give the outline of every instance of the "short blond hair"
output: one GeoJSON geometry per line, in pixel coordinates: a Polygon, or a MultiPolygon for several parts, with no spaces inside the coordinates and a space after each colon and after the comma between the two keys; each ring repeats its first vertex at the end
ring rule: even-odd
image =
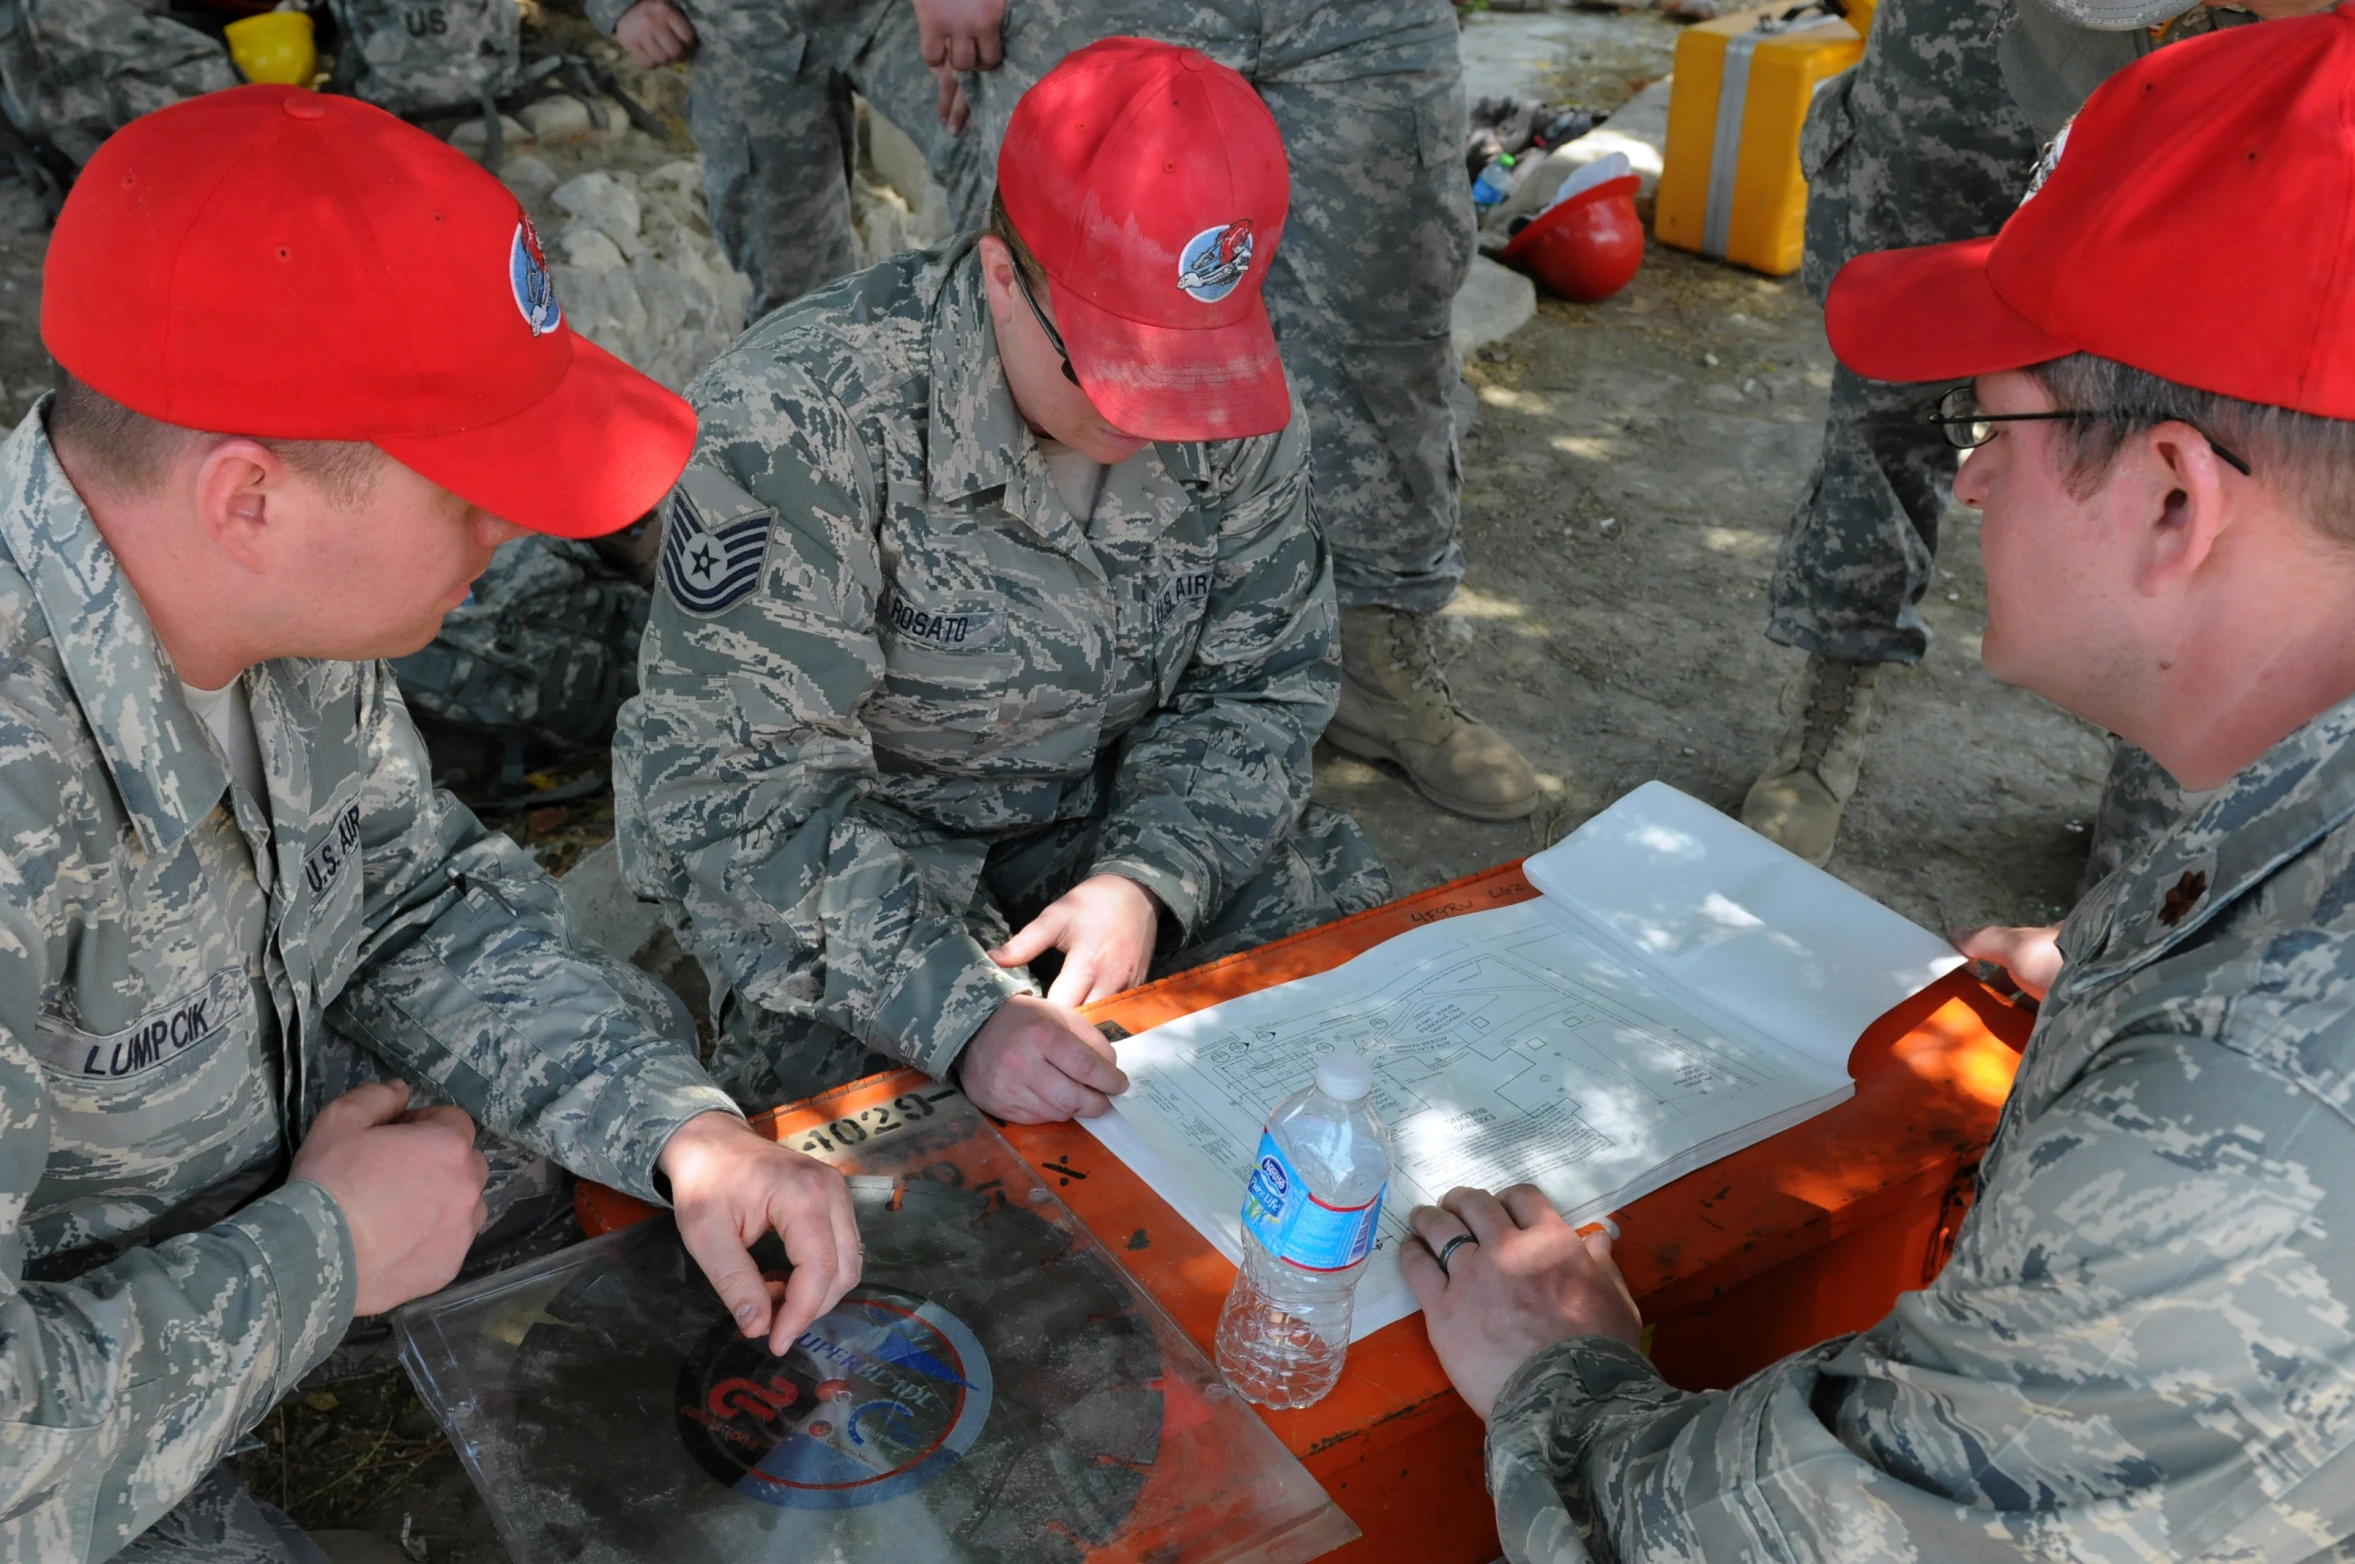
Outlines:
{"type": "MultiPolygon", "coordinates": [[[[120,494],[143,496],[153,494],[191,447],[226,437],[163,422],[132,410],[61,370],[46,424],[51,441],[96,482],[120,494]]],[[[367,442],[260,439],[254,440],[277,455],[290,469],[318,484],[338,510],[356,510],[369,499],[385,455],[367,442]]]]}

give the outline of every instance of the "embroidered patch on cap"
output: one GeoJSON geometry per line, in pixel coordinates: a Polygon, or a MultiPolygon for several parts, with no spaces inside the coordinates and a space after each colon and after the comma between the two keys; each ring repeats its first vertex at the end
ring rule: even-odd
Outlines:
{"type": "Polygon", "coordinates": [[[554,330],[562,323],[562,308],[557,299],[536,232],[526,216],[519,221],[511,246],[510,265],[510,283],[517,306],[535,338],[554,330]]]}
{"type": "Polygon", "coordinates": [[[2023,207],[2038,194],[2052,175],[2064,153],[2074,120],[2063,126],[2059,132],[2042,150],[2030,176],[2028,184],[2019,204],[2023,207]]]}
{"type": "Polygon", "coordinates": [[[759,579],[774,512],[763,510],[711,527],[683,487],[674,492],[662,553],[661,574],[665,587],[675,602],[692,616],[707,617],[726,611],[751,593],[759,579]]]}
{"type": "Polygon", "coordinates": [[[1205,229],[1188,241],[1180,253],[1177,286],[1191,297],[1206,304],[1218,302],[1230,294],[1246,275],[1253,257],[1253,240],[1250,220],[1240,219],[1221,226],[1205,229]]]}

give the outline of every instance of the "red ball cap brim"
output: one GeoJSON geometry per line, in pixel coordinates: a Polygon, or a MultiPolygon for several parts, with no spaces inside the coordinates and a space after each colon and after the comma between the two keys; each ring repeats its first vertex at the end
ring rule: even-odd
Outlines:
{"type": "Polygon", "coordinates": [[[627,526],[652,510],[675,483],[692,454],[698,424],[690,404],[585,338],[575,337],[570,369],[548,397],[504,420],[450,435],[380,437],[372,444],[441,486],[519,527],[564,538],[594,538],[627,526]]]}
{"type": "Polygon", "coordinates": [[[1057,288],[1049,278],[1050,304],[1088,399],[1109,423],[1125,433],[1162,443],[1236,439],[1278,432],[1290,421],[1290,395],[1272,327],[1263,306],[1255,306],[1229,325],[1182,330],[1135,321],[1093,305],[1075,290],[1057,288]]]}
{"type": "Polygon", "coordinates": [[[1826,331],[1835,356],[1851,370],[1870,379],[1900,383],[1959,380],[2045,362],[2078,351],[2078,345],[2045,330],[2005,302],[1988,279],[1987,263],[1996,241],[1992,238],[1862,255],[1837,273],[1826,300],[1826,331]]]}

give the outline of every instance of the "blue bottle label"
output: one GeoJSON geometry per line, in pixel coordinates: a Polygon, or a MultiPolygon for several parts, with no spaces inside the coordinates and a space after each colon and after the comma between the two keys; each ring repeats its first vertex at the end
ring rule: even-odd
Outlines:
{"type": "Polygon", "coordinates": [[[1354,1207],[1337,1207],[1316,1198],[1270,1134],[1264,1131],[1243,1205],[1241,1215],[1247,1228],[1270,1254],[1302,1270],[1327,1272],[1345,1270],[1363,1260],[1372,1249],[1387,1183],[1368,1202],[1354,1207]]]}

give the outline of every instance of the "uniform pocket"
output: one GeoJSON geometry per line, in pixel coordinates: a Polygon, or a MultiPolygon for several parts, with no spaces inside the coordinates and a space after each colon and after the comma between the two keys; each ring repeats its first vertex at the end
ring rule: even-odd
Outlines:
{"type": "Polygon", "coordinates": [[[1813,185],[1854,138],[1855,126],[1850,107],[1850,97],[1857,69],[1853,66],[1824,80],[1816,89],[1803,123],[1799,146],[1799,158],[1802,174],[1813,185]]]}
{"type": "Polygon", "coordinates": [[[1017,655],[1003,645],[1004,625],[994,614],[977,612],[936,616],[951,621],[951,634],[960,619],[965,642],[945,646],[885,630],[881,637],[886,674],[881,688],[869,701],[863,715],[878,752],[878,763],[889,769],[884,757],[894,754],[915,760],[966,758],[987,742],[999,727],[1002,705],[1020,670],[1017,655]]]}
{"type": "Polygon", "coordinates": [[[184,1165],[199,1165],[216,1156],[233,1166],[271,1117],[260,1061],[257,1002],[251,979],[239,966],[226,966],[151,1006],[128,1024],[97,1032],[45,1014],[36,1025],[34,1046],[44,1068],[52,1106],[52,1144],[78,1147],[77,1193],[89,1197],[148,1194],[155,1168],[153,1147],[169,1146],[184,1165]]]}

